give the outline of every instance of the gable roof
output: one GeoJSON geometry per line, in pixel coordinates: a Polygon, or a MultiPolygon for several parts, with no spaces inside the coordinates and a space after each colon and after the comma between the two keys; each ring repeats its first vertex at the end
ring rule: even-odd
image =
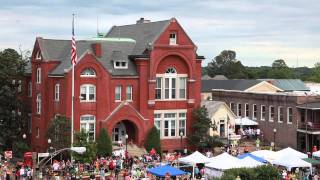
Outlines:
{"type": "Polygon", "coordinates": [[[284,91],[310,91],[310,90],[304,83],[304,82],[299,79],[260,79],[266,81],[283,90],[284,91]]]}
{"type": "Polygon", "coordinates": [[[251,80],[245,79],[227,80],[218,80],[210,79],[208,80],[202,80],[202,86],[201,91],[204,92],[211,92],[213,88],[214,89],[230,90],[234,90],[243,91],[263,81],[259,80],[251,80]]]}
{"type": "Polygon", "coordinates": [[[210,118],[218,111],[221,106],[225,106],[231,114],[235,117],[237,117],[234,114],[226,104],[225,102],[221,101],[217,101],[203,100],[205,101],[201,101],[201,106],[205,106],[207,109],[209,118],[210,118]]]}

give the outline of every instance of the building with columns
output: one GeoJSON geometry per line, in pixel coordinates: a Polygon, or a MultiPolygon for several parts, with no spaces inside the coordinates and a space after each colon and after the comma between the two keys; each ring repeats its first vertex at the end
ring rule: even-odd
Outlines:
{"type": "MultiPolygon", "coordinates": [[[[197,47],[192,41],[175,18],[168,20],[153,22],[141,18],[136,24],[117,26],[113,26],[103,38],[96,38],[88,40],[80,40],[76,42],[78,58],[75,68],[75,110],[74,123],[75,131],[82,129],[89,133],[90,138],[95,140],[102,128],[106,129],[114,142],[124,141],[127,133],[128,139],[139,146],[143,146],[148,130],[155,125],[160,130],[162,150],[170,151],[188,147],[186,137],[191,131],[192,120],[191,115],[193,109],[200,106],[201,82],[201,63],[204,57],[196,55],[197,47]],[[182,143],[179,141],[182,134],[182,143]]],[[[70,59],[71,55],[71,40],[46,39],[38,36],[35,42],[32,57],[32,65],[31,82],[29,87],[32,91],[32,124],[31,143],[33,150],[41,152],[46,150],[47,146],[46,132],[50,121],[57,115],[65,115],[71,118],[71,85],[72,67],[70,59]]]]}

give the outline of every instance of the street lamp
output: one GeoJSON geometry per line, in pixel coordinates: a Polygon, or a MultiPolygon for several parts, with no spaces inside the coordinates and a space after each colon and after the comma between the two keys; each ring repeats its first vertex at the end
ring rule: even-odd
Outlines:
{"type": "Polygon", "coordinates": [[[126,154],[127,152],[127,144],[128,134],[126,134],[125,137],[126,149],[126,154]]]}
{"type": "Polygon", "coordinates": [[[182,138],[184,134],[181,130],[180,132],[180,143],[181,153],[183,151],[182,144],[182,138]]]}
{"type": "Polygon", "coordinates": [[[23,139],[26,139],[26,134],[25,133],[22,135],[23,139]]]}
{"type": "Polygon", "coordinates": [[[49,146],[51,143],[51,139],[49,137],[48,142],[49,146]]]}
{"type": "Polygon", "coordinates": [[[275,150],[275,145],[276,147],[275,143],[275,139],[277,130],[275,127],[273,130],[274,137],[273,138],[274,145],[273,149],[275,150]]]}

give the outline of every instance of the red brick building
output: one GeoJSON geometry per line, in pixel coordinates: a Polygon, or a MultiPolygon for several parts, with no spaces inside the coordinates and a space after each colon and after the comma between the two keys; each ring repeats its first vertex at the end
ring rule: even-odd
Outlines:
{"type": "MultiPolygon", "coordinates": [[[[186,135],[190,133],[192,124],[191,113],[194,108],[200,105],[201,73],[201,63],[204,58],[196,54],[197,48],[178,22],[173,18],[169,20],[153,22],[141,18],[136,24],[120,26],[113,26],[104,38],[98,38],[90,40],[77,40],[77,49],[78,59],[75,69],[75,131],[85,129],[93,140],[97,137],[101,128],[106,128],[114,142],[126,140],[124,135],[128,134],[128,139],[141,147],[144,143],[148,130],[155,125],[160,129],[162,149],[168,151],[187,147],[186,135]],[[181,132],[183,136],[182,146],[180,144],[180,136],[181,132]]],[[[60,114],[71,118],[71,65],[70,60],[71,40],[63,40],[45,39],[38,36],[35,43],[32,58],[32,134],[31,143],[34,151],[44,151],[47,147],[46,130],[51,119],[60,114]]]]}

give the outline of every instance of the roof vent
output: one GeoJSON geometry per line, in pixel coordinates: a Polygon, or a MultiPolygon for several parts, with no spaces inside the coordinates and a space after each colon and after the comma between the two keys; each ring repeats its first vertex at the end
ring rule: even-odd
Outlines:
{"type": "Polygon", "coordinates": [[[150,23],[152,21],[148,20],[147,20],[142,17],[142,19],[141,17],[138,21],[137,19],[136,25],[137,24],[150,23]]]}

